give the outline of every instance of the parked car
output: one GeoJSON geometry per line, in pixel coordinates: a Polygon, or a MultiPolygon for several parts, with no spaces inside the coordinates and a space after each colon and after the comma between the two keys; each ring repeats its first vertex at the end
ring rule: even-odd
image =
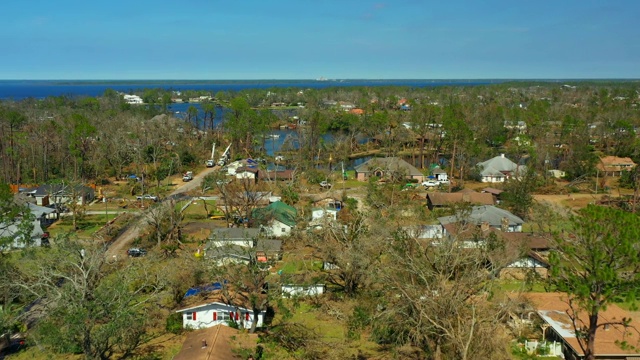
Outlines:
{"type": "Polygon", "coordinates": [[[448,180],[440,180],[438,181],[440,185],[449,185],[450,181],[448,180]]]}
{"type": "Polygon", "coordinates": [[[127,254],[131,257],[138,257],[145,256],[147,252],[145,249],[139,248],[130,248],[127,252],[127,254]]]}
{"type": "Polygon", "coordinates": [[[153,195],[147,194],[143,195],[139,195],[135,198],[138,200],[145,200],[158,201],[158,197],[153,195]]]}
{"type": "Polygon", "coordinates": [[[332,184],[326,181],[321,181],[319,185],[323,188],[331,188],[332,186],[332,184]]]}
{"type": "Polygon", "coordinates": [[[422,186],[427,187],[436,187],[440,184],[436,181],[428,180],[423,182],[422,181],[422,186]]]}
{"type": "Polygon", "coordinates": [[[215,165],[215,161],[212,159],[208,160],[207,159],[206,166],[207,167],[214,167],[215,165]]]}
{"type": "Polygon", "coordinates": [[[191,171],[187,171],[183,176],[183,181],[186,182],[191,181],[193,178],[193,172],[191,171]]]}

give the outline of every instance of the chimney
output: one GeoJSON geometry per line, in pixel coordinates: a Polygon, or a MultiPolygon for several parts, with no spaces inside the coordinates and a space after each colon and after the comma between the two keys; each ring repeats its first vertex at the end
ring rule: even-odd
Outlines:
{"type": "Polygon", "coordinates": [[[505,158],[505,156],[503,152],[500,156],[502,157],[500,158],[505,158]]]}
{"type": "Polygon", "coordinates": [[[604,326],[604,330],[607,331],[611,330],[610,329],[610,324],[605,324],[604,326]]]}
{"type": "Polygon", "coordinates": [[[504,232],[508,232],[509,228],[509,222],[508,218],[504,217],[501,220],[501,230],[504,232]]]}

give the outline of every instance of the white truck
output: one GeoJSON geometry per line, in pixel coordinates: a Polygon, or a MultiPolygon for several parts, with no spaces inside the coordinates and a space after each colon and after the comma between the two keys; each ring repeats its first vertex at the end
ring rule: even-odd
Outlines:
{"type": "Polygon", "coordinates": [[[187,171],[183,176],[183,181],[186,182],[191,181],[193,178],[193,172],[191,171],[187,171]]]}

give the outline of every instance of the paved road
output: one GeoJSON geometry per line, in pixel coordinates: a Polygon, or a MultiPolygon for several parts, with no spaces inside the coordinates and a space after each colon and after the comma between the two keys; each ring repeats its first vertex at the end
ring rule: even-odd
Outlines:
{"type": "MultiPolygon", "coordinates": [[[[148,215],[148,208],[145,212],[144,210],[141,215],[129,223],[124,231],[112,241],[107,252],[108,256],[113,257],[118,256],[118,257],[126,255],[126,250],[134,239],[140,236],[141,231],[144,229],[147,223],[148,215]]],[[[195,178],[189,182],[180,184],[173,192],[169,194],[168,199],[179,199],[187,196],[187,193],[198,189],[204,177],[209,174],[219,169],[218,166],[206,169],[193,177],[195,178]]],[[[164,206],[169,203],[165,200],[156,206],[164,206]]]]}

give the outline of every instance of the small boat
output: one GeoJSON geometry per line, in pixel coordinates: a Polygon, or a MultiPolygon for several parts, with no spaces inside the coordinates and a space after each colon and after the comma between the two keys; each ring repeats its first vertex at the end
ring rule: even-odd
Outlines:
{"type": "Polygon", "coordinates": [[[278,134],[270,134],[266,136],[269,138],[276,139],[277,139],[281,136],[278,134]]]}

